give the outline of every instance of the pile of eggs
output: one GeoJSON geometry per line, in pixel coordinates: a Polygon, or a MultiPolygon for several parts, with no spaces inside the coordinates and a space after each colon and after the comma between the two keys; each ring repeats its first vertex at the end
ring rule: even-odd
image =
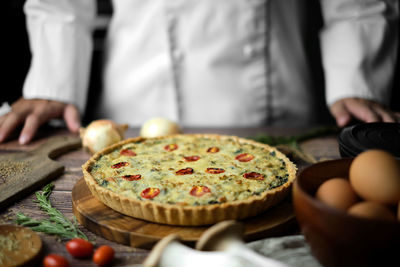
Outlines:
{"type": "Polygon", "coordinates": [[[351,215],[367,218],[385,220],[391,221],[400,220],[400,163],[389,153],[383,150],[368,150],[359,154],[352,162],[349,170],[348,179],[345,177],[338,177],[330,179],[321,184],[317,190],[316,194],[316,198],[322,202],[330,206],[346,212],[351,215]]]}

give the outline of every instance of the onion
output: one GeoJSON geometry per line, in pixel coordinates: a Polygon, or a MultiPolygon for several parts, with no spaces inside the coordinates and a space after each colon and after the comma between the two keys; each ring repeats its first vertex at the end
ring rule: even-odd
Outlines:
{"type": "Polygon", "coordinates": [[[125,132],[128,127],[128,124],[118,124],[110,120],[97,120],[92,122],[85,128],[80,128],[80,136],[82,140],[82,146],[92,154],[96,153],[104,148],[122,140],[125,138],[125,132]]]}
{"type": "Polygon", "coordinates": [[[157,137],[167,135],[176,134],[181,132],[181,130],[178,124],[172,121],[165,118],[152,118],[144,123],[141,128],[140,135],[143,137],[157,137]]]}

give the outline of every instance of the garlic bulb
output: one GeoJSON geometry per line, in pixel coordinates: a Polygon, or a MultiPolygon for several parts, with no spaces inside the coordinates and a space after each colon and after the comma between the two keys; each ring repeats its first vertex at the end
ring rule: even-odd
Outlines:
{"type": "Polygon", "coordinates": [[[143,137],[155,137],[167,135],[176,134],[181,132],[181,130],[178,124],[172,121],[165,118],[152,118],[144,123],[141,128],[140,135],[143,137]]]}
{"type": "Polygon", "coordinates": [[[128,127],[128,124],[117,124],[110,120],[97,120],[92,122],[85,128],[80,128],[80,136],[82,140],[82,146],[86,149],[92,154],[96,153],[104,148],[122,140],[125,138],[125,132],[128,127]]]}

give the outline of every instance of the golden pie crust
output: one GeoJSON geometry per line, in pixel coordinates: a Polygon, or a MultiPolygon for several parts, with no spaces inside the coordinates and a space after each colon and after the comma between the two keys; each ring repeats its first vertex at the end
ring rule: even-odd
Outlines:
{"type": "MultiPolygon", "coordinates": [[[[111,208],[119,212],[132,217],[162,224],[194,226],[211,224],[225,220],[232,220],[248,218],[259,214],[276,205],[280,202],[289,194],[296,175],[297,168],[285,155],[273,147],[250,140],[233,136],[229,136],[213,134],[181,134],[154,138],[144,138],[140,137],[127,139],[108,147],[92,156],[82,167],[85,182],[94,196],[100,201],[111,208]],[[229,201],[222,203],[199,205],[186,205],[163,203],[146,199],[137,199],[120,194],[101,186],[91,173],[93,167],[102,157],[107,155],[130,144],[136,144],[151,140],[167,140],[167,138],[177,140],[188,138],[211,139],[218,143],[223,147],[225,142],[236,143],[238,148],[244,145],[254,147],[259,150],[265,151],[265,155],[273,155],[281,161],[285,167],[286,174],[286,178],[283,184],[271,189],[268,189],[260,193],[241,200],[229,201]]],[[[237,179],[244,179],[238,175],[237,179]]],[[[247,164],[251,166],[251,162],[247,164]]]]}

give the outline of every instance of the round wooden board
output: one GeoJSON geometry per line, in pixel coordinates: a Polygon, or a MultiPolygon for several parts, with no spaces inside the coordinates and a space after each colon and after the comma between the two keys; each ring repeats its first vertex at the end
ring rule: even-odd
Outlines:
{"type": "MultiPolygon", "coordinates": [[[[154,223],[134,218],[120,213],[110,208],[99,201],[92,195],[83,178],[74,185],[72,192],[72,202],[74,213],[78,221],[85,227],[96,234],[114,242],[135,247],[149,249],[164,237],[170,234],[178,234],[182,242],[192,246],[209,226],[174,226],[154,223]]],[[[288,198],[277,206],[255,217],[241,220],[245,226],[245,232],[243,237],[245,241],[252,241],[281,234],[285,231],[291,229],[295,222],[295,217],[291,198],[288,198]]]]}

